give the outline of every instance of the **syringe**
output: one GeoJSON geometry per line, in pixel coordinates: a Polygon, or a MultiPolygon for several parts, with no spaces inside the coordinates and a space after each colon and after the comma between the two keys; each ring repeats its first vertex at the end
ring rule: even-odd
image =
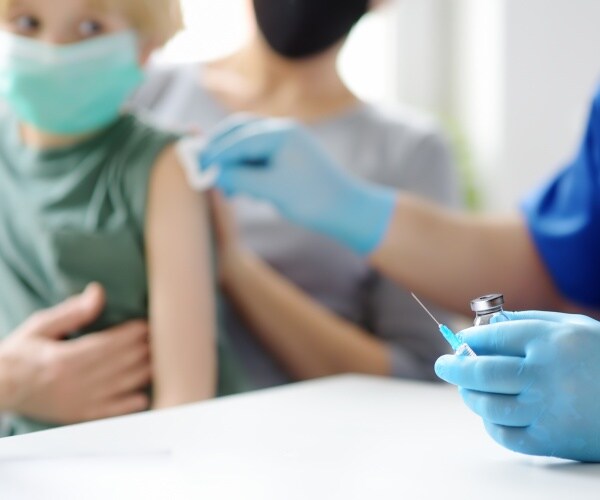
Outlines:
{"type": "Polygon", "coordinates": [[[413,297],[421,306],[433,320],[437,324],[439,329],[443,336],[455,352],[456,355],[477,357],[476,356],[475,352],[471,349],[469,345],[461,341],[457,335],[447,326],[439,322],[415,294],[411,292],[413,297]]]}

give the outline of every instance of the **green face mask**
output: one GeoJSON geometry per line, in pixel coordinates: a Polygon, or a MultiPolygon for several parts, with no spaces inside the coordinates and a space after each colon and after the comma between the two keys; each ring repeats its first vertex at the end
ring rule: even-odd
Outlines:
{"type": "Polygon", "coordinates": [[[45,132],[63,135],[77,135],[96,131],[108,125],[118,117],[123,104],[131,93],[142,82],[143,74],[138,61],[139,55],[138,40],[133,32],[127,31],[69,45],[54,45],[0,31],[0,98],[4,98],[20,120],[45,132]]]}

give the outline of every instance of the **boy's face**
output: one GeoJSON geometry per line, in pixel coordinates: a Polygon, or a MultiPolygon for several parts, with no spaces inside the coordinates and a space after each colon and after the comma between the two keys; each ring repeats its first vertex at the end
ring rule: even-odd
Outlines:
{"type": "Polygon", "coordinates": [[[91,6],[89,0],[15,0],[5,15],[0,17],[0,29],[51,44],[71,44],[99,36],[126,30],[132,27],[125,17],[116,12],[111,12],[95,9],[91,6]]]}

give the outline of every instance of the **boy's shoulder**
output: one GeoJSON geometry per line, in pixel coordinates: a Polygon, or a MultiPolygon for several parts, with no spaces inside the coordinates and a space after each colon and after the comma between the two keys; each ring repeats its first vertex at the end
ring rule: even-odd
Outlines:
{"type": "Polygon", "coordinates": [[[127,112],[121,119],[121,126],[127,129],[132,136],[130,140],[142,141],[145,140],[154,140],[158,138],[167,138],[171,140],[176,140],[180,138],[184,135],[181,131],[174,130],[158,124],[152,117],[144,113],[136,112],[127,112]]]}
{"type": "Polygon", "coordinates": [[[120,192],[124,195],[132,213],[140,228],[143,228],[150,183],[155,169],[166,152],[180,140],[180,134],[158,127],[141,117],[131,114],[126,114],[121,118],[116,135],[118,142],[111,145],[112,150],[110,154],[112,158],[110,162],[111,176],[120,192]]]}
{"type": "Polygon", "coordinates": [[[128,165],[143,165],[149,167],[153,165],[162,151],[179,141],[183,136],[181,133],[161,127],[154,123],[145,116],[131,113],[126,113],[121,119],[115,134],[113,135],[114,139],[118,143],[113,145],[113,154],[119,156],[128,165]]]}
{"type": "Polygon", "coordinates": [[[164,149],[174,144],[182,138],[182,134],[157,125],[145,117],[134,114],[128,113],[121,118],[118,128],[117,133],[113,136],[118,143],[113,145],[113,154],[118,155],[124,164],[130,165],[129,169],[134,165],[144,168],[151,168],[164,149]]]}

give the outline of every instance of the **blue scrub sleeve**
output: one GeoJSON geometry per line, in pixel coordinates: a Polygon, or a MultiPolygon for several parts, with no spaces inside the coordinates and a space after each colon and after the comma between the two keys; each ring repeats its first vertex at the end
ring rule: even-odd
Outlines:
{"type": "Polygon", "coordinates": [[[592,109],[585,137],[577,158],[547,184],[530,195],[523,204],[523,209],[533,240],[555,283],[565,297],[584,306],[600,308],[600,91],[596,96],[592,109]]]}

